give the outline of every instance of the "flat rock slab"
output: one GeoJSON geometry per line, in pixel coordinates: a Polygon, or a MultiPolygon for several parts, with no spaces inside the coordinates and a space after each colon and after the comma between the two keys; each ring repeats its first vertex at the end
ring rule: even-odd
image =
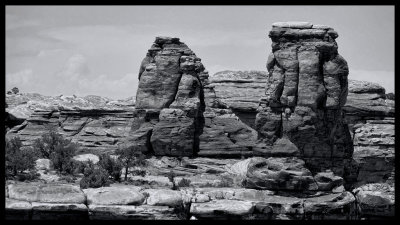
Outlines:
{"type": "Polygon", "coordinates": [[[179,219],[174,212],[173,208],[166,206],[153,206],[143,205],[139,206],[117,205],[89,205],[89,219],[92,220],[175,220],[179,219]]]}
{"type": "Polygon", "coordinates": [[[99,157],[97,155],[91,154],[79,154],[81,155],[77,155],[73,157],[74,160],[82,162],[86,162],[90,160],[91,161],[95,164],[99,161],[99,157]]]}
{"type": "Polygon", "coordinates": [[[111,187],[91,188],[83,190],[87,197],[87,204],[106,205],[138,205],[143,203],[146,197],[138,191],[142,188],[133,186],[129,187],[119,186],[121,187],[111,187]]]}
{"type": "Polygon", "coordinates": [[[151,176],[144,176],[146,177],[139,176],[135,176],[129,177],[129,180],[135,184],[136,185],[142,186],[142,185],[146,186],[150,186],[152,188],[171,188],[173,187],[173,183],[165,176],[155,176],[149,175],[151,176]]]}
{"type": "Polygon", "coordinates": [[[85,202],[86,198],[84,194],[78,186],[76,186],[65,184],[60,185],[58,184],[43,184],[25,183],[9,184],[8,187],[9,198],[18,200],[35,202],[54,203],[74,203],[79,204],[85,202]]]}
{"type": "Polygon", "coordinates": [[[32,208],[32,204],[31,203],[26,201],[22,201],[6,198],[5,205],[5,216],[6,220],[29,220],[31,215],[32,208]]]}
{"type": "Polygon", "coordinates": [[[308,22],[290,21],[288,22],[276,22],[271,25],[274,27],[290,28],[303,29],[309,29],[313,27],[313,24],[309,22],[308,22]]]}
{"type": "Polygon", "coordinates": [[[150,195],[147,199],[147,203],[148,205],[161,206],[168,206],[173,207],[182,205],[183,201],[181,192],[179,191],[160,189],[147,189],[142,192],[144,192],[150,195]]]}
{"type": "Polygon", "coordinates": [[[211,217],[223,214],[226,215],[230,215],[241,216],[250,214],[254,211],[254,206],[251,202],[234,200],[214,200],[209,202],[203,203],[192,203],[190,210],[190,213],[194,214],[197,217],[211,217]]]}
{"type": "Polygon", "coordinates": [[[306,198],[304,201],[304,208],[305,218],[313,220],[332,219],[343,219],[347,220],[352,219],[356,219],[356,206],[355,197],[349,192],[343,192],[341,193],[325,195],[311,198],[306,198]]]}
{"type": "Polygon", "coordinates": [[[48,203],[32,202],[32,220],[88,220],[88,209],[86,205],[82,204],[68,204],[52,203],[48,203]]]}

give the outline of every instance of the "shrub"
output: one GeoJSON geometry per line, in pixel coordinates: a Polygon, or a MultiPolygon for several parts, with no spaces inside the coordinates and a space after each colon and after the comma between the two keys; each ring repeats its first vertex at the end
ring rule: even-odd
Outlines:
{"type": "Polygon", "coordinates": [[[63,174],[73,174],[75,167],[76,164],[73,159],[72,159],[76,152],[77,148],[76,144],[72,143],[70,143],[70,144],[66,146],[62,145],[58,145],[55,147],[55,151],[53,151],[50,155],[50,159],[52,163],[54,169],[58,171],[63,174]]]}
{"type": "Polygon", "coordinates": [[[53,168],[62,174],[73,174],[77,165],[72,159],[78,150],[79,146],[67,139],[64,139],[61,134],[58,134],[54,129],[50,128],[49,132],[42,135],[42,137],[34,141],[34,147],[35,151],[39,153],[42,157],[50,159],[52,163],[53,168]]]}
{"type": "Polygon", "coordinates": [[[36,155],[33,149],[31,148],[22,148],[22,144],[20,139],[18,137],[14,137],[14,138],[6,140],[6,152],[5,156],[6,160],[6,174],[13,176],[15,176],[20,173],[23,173],[23,171],[28,170],[34,170],[35,166],[36,155]]]}
{"type": "Polygon", "coordinates": [[[66,146],[70,144],[71,142],[70,140],[66,139],[63,138],[61,134],[57,133],[55,129],[54,128],[50,128],[48,133],[43,134],[41,138],[35,140],[33,146],[34,148],[41,156],[42,157],[50,159],[50,156],[52,152],[54,152],[56,147],[60,145],[62,146],[66,146]]]}
{"type": "Polygon", "coordinates": [[[99,158],[100,158],[98,165],[107,171],[110,176],[116,181],[120,181],[121,173],[122,175],[121,169],[122,171],[123,166],[122,162],[117,159],[113,159],[113,158],[106,154],[102,154],[99,158]]]}
{"type": "Polygon", "coordinates": [[[178,182],[177,186],[180,187],[189,187],[191,182],[190,180],[183,178],[178,182]]]}
{"type": "Polygon", "coordinates": [[[80,182],[80,186],[82,189],[89,188],[97,188],[110,185],[108,179],[109,175],[106,170],[102,168],[99,166],[94,165],[91,161],[89,161],[88,166],[85,168],[84,175],[80,182]]]}
{"type": "Polygon", "coordinates": [[[116,153],[121,161],[125,170],[125,181],[127,180],[127,176],[129,172],[129,168],[131,167],[138,166],[145,166],[146,164],[145,157],[137,146],[128,146],[130,147],[125,146],[121,146],[117,149],[116,153]]]}
{"type": "Polygon", "coordinates": [[[17,180],[22,182],[25,181],[31,181],[36,179],[40,177],[40,174],[35,171],[30,171],[27,173],[20,173],[16,176],[17,180]]]}
{"type": "Polygon", "coordinates": [[[11,88],[13,89],[11,90],[14,94],[18,94],[19,93],[19,89],[17,87],[13,87],[15,88],[11,88]]]}

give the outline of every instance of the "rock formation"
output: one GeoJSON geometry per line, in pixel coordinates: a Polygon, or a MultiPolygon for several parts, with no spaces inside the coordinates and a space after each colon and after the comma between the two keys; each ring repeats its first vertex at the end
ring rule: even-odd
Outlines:
{"type": "Polygon", "coordinates": [[[263,143],[271,146],[281,138],[286,138],[298,148],[308,167],[314,172],[330,169],[339,176],[343,176],[345,165],[350,159],[353,149],[350,135],[347,126],[343,120],[342,108],[346,101],[348,89],[348,69],[347,62],[338,53],[338,47],[335,39],[339,36],[331,27],[300,22],[289,22],[287,23],[274,23],[269,35],[272,40],[272,53],[268,56],[267,67],[269,74],[265,91],[266,97],[262,99],[262,104],[256,119],[256,128],[263,143]]]}
{"type": "MultiPolygon", "coordinates": [[[[29,145],[43,133],[52,128],[83,146],[82,153],[111,153],[120,145],[138,146],[146,156],[147,166],[145,176],[128,175],[129,185],[115,183],[109,187],[81,189],[75,184],[61,184],[56,174],[52,174],[49,159],[38,159],[36,167],[44,182],[30,184],[6,181],[6,217],[13,219],[80,219],[84,220],[113,219],[334,219],[366,219],[387,218],[394,215],[394,100],[388,99],[383,87],[373,83],[348,80],[347,62],[337,53],[336,33],[331,27],[303,22],[274,23],[269,35],[272,40],[272,51],[267,62],[268,73],[253,71],[246,72],[222,71],[210,77],[201,61],[190,48],[177,38],[157,37],[142,62],[139,71],[139,85],[136,96],[136,105],[132,99],[116,101],[96,96],[77,97],[73,96],[48,97],[35,94],[15,94],[6,96],[6,129],[8,137],[19,136],[25,145],[29,145]]],[[[98,157],[92,154],[74,156],[77,161],[93,160],[96,164],[98,157]]]]}
{"type": "Polygon", "coordinates": [[[54,129],[66,137],[82,145],[83,151],[99,153],[104,152],[112,152],[117,148],[117,144],[122,143],[128,136],[131,124],[131,120],[134,116],[134,107],[135,103],[132,99],[120,100],[115,101],[107,98],[96,96],[77,97],[75,96],[64,96],[50,97],[37,94],[20,94],[18,95],[6,96],[6,101],[8,105],[6,109],[6,121],[9,120],[8,127],[6,122],[7,137],[18,135],[25,146],[33,144],[34,140],[41,137],[41,135],[50,129],[54,129]]]}

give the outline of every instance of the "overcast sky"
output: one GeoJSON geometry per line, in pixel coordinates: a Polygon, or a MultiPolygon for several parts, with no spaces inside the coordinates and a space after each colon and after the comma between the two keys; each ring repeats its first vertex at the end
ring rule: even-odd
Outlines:
{"type": "Polygon", "coordinates": [[[339,34],[337,41],[340,54],[347,60],[350,70],[349,78],[376,82],[384,86],[387,92],[394,92],[394,6],[389,6],[6,6],[6,90],[16,86],[23,92],[33,92],[47,95],[74,94],[83,96],[91,94],[120,99],[135,95],[138,83],[138,72],[141,61],[157,35],[178,37],[191,48],[201,60],[210,74],[223,70],[266,70],[265,66],[268,55],[271,50],[271,42],[267,35],[273,22],[282,21],[307,21],[317,24],[324,24],[333,27],[339,34]]]}

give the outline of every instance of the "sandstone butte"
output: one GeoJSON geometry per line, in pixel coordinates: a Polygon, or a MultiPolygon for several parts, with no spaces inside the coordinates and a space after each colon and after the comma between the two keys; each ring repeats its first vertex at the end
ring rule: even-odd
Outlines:
{"type": "MultiPolygon", "coordinates": [[[[138,74],[139,84],[135,99],[116,100],[95,96],[66,96],[50,97],[37,94],[14,94],[6,96],[6,137],[19,136],[27,147],[51,127],[81,145],[85,154],[76,158],[82,160],[100,153],[112,154],[119,145],[136,145],[146,156],[150,166],[145,177],[131,176],[130,179],[142,185],[114,184],[110,187],[82,190],[74,184],[60,184],[54,179],[45,184],[9,182],[6,186],[6,217],[12,219],[251,219],[380,219],[394,217],[394,100],[386,98],[385,89],[378,84],[347,79],[350,72],[347,62],[338,52],[337,33],[332,27],[304,22],[279,22],[273,24],[268,36],[272,41],[272,50],[266,63],[267,71],[222,71],[210,76],[201,61],[191,49],[178,38],[157,37],[142,62],[138,74]],[[177,175],[171,180],[166,177],[171,170],[177,175]],[[170,189],[186,180],[186,185],[170,189]]],[[[47,168],[49,163],[42,159],[38,163],[39,171],[47,168]]]]}

